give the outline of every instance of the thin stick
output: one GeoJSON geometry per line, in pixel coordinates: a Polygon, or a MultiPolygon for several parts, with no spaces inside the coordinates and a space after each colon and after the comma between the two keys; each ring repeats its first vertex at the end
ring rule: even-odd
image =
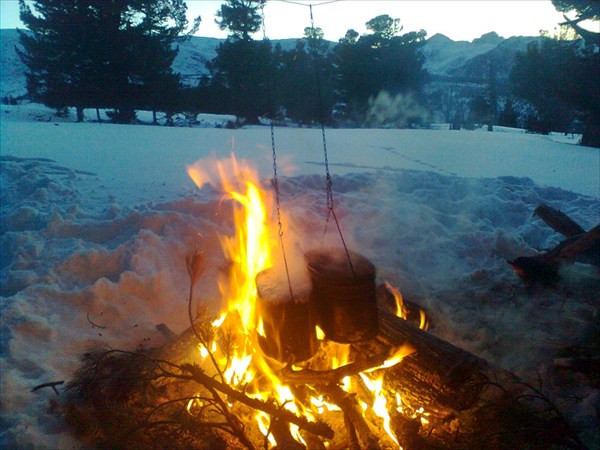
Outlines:
{"type": "Polygon", "coordinates": [[[34,392],[44,388],[51,387],[57,395],[60,395],[59,392],[56,387],[57,386],[64,384],[64,381],[57,381],[55,382],[51,382],[38,385],[32,388],[31,392],[34,392]]]}
{"type": "Polygon", "coordinates": [[[107,328],[106,326],[102,326],[95,323],[91,320],[89,316],[89,312],[87,312],[86,315],[87,321],[94,327],[101,329],[105,329],[107,328]]]}
{"type": "Polygon", "coordinates": [[[287,366],[282,370],[282,382],[289,384],[314,384],[335,383],[347,376],[355,375],[366,370],[381,366],[387,358],[389,354],[387,352],[367,358],[363,361],[355,362],[346,365],[332,370],[318,371],[307,369],[296,371],[287,366]]]}
{"type": "Polygon", "coordinates": [[[246,405],[254,409],[260,410],[270,415],[291,423],[293,423],[302,429],[317,435],[331,439],[334,434],[333,430],[326,424],[322,422],[310,422],[305,418],[297,416],[289,411],[284,409],[280,409],[275,405],[263,401],[258,399],[253,399],[221,382],[205,374],[200,367],[190,364],[185,364],[180,367],[185,372],[189,372],[191,376],[179,375],[169,375],[176,378],[185,379],[191,379],[207,387],[218,391],[237,401],[246,405]]]}

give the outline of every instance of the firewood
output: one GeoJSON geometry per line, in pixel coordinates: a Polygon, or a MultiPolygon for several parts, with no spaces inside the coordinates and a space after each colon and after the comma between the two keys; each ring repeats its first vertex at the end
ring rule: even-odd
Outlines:
{"type": "Polygon", "coordinates": [[[431,424],[425,441],[421,443],[422,436],[409,428],[405,437],[414,444],[413,448],[466,448],[495,448],[500,444],[513,448],[546,448],[563,445],[569,448],[581,448],[579,441],[564,419],[539,390],[522,381],[519,377],[449,343],[444,341],[404,320],[380,309],[379,335],[369,346],[362,346],[363,350],[372,352],[385,346],[398,346],[408,341],[417,351],[404,358],[402,362],[387,370],[384,377],[384,386],[400,394],[403,402],[414,410],[423,407],[431,424]]]}
{"type": "Polygon", "coordinates": [[[306,447],[295,440],[291,434],[288,423],[279,419],[275,418],[270,428],[272,434],[277,444],[273,449],[288,450],[306,450],[306,447]]]}
{"type": "Polygon", "coordinates": [[[328,438],[333,438],[333,432],[329,426],[323,422],[311,422],[303,417],[297,416],[289,411],[279,408],[275,405],[261,400],[248,397],[243,393],[234,389],[226,384],[220,382],[209,376],[198,366],[190,364],[185,364],[181,366],[182,372],[190,374],[180,376],[181,379],[191,379],[202,385],[216,390],[226,395],[230,398],[240,402],[254,409],[260,410],[274,417],[287,422],[293,423],[299,427],[314,434],[328,438]]]}
{"type": "Polygon", "coordinates": [[[534,286],[538,284],[546,286],[555,286],[559,280],[559,268],[562,263],[578,261],[595,265],[600,267],[600,224],[589,231],[569,237],[550,250],[534,257],[520,257],[508,262],[523,280],[526,286],[534,286]]]}
{"type": "MultiPolygon", "coordinates": [[[[404,358],[402,362],[386,372],[386,379],[390,381],[402,398],[415,407],[424,406],[434,410],[445,411],[467,409],[475,404],[482,388],[481,381],[486,380],[490,365],[484,360],[436,337],[432,334],[388,312],[380,311],[380,332],[375,347],[386,346],[398,347],[408,341],[417,351],[404,358]]],[[[494,368],[497,376],[508,377],[508,373],[494,368]]]]}
{"type": "Polygon", "coordinates": [[[585,258],[588,257],[590,262],[596,265],[600,265],[600,225],[598,225],[589,231],[573,238],[573,240],[561,246],[557,256],[556,259],[573,261],[581,257],[585,258]]]}
{"type": "Polygon", "coordinates": [[[348,364],[335,369],[330,370],[318,371],[309,369],[305,369],[294,371],[291,367],[287,366],[282,370],[281,375],[282,381],[287,384],[313,384],[336,383],[345,377],[355,375],[366,370],[381,366],[389,355],[388,351],[384,352],[367,358],[363,360],[348,364]]]}
{"type": "Polygon", "coordinates": [[[549,206],[541,203],[535,210],[534,213],[536,215],[555,231],[568,238],[584,233],[586,232],[582,227],[564,213],[549,206]]]}
{"type": "MultiPolygon", "coordinates": [[[[379,438],[372,432],[362,414],[355,396],[344,391],[337,384],[333,384],[321,385],[320,390],[328,396],[330,400],[341,408],[346,418],[352,425],[356,433],[361,444],[361,448],[372,450],[380,450],[379,438]]],[[[351,443],[354,439],[350,438],[351,443]]]]}
{"type": "Polygon", "coordinates": [[[344,420],[345,424],[348,434],[348,446],[349,450],[361,450],[359,439],[357,434],[356,429],[350,418],[348,414],[344,413],[344,420]]]}
{"type": "MultiPolygon", "coordinates": [[[[542,401],[539,405],[522,404],[522,400],[531,398],[526,384],[515,375],[496,366],[427,332],[381,308],[379,312],[379,335],[370,341],[352,344],[357,352],[364,355],[364,360],[349,364],[352,372],[367,360],[373,365],[391,350],[408,342],[417,350],[394,367],[385,370],[384,385],[386,389],[399,393],[408,410],[423,407],[428,414],[429,426],[423,433],[415,431],[415,422],[405,422],[406,417],[395,419],[407,448],[445,448],[478,445],[493,435],[495,440],[504,440],[514,445],[565,442],[577,444],[576,438],[556,413],[548,414],[547,403],[542,401]],[[536,433],[528,433],[527,426],[531,422],[536,433]],[[516,423],[505,423],[507,419],[513,418],[516,423]]],[[[304,383],[312,385],[312,389],[323,393],[341,408],[352,427],[348,428],[350,446],[354,429],[363,448],[379,448],[377,436],[371,431],[354,396],[346,393],[336,384],[348,367],[320,373],[307,370],[293,371],[289,368],[282,373],[291,378],[293,392],[302,391],[304,383]]],[[[249,398],[227,386],[221,386],[217,380],[204,374],[199,368],[191,370],[193,379],[209,386],[219,386],[218,390],[233,399],[262,410],[281,420],[297,424],[315,435],[331,436],[331,430],[323,423],[309,422],[273,405],[249,398]]],[[[166,346],[186,354],[183,348],[188,345],[195,349],[197,342],[190,338],[188,329],[177,341],[166,346]]],[[[190,366],[183,366],[185,372],[190,371],[190,366]]]]}

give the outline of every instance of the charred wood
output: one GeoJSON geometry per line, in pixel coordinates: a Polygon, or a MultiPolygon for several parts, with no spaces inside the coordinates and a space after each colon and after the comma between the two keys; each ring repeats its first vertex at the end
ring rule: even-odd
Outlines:
{"type": "Polygon", "coordinates": [[[534,212],[554,230],[564,235],[566,239],[550,250],[532,257],[520,257],[508,262],[521,278],[527,287],[534,287],[538,285],[550,287],[556,286],[560,279],[559,269],[562,263],[576,261],[590,264],[600,267],[600,224],[586,232],[583,228],[563,213],[541,204],[534,212]]]}
{"type": "Polygon", "coordinates": [[[429,423],[426,430],[421,429],[406,417],[394,417],[393,430],[408,448],[552,448],[582,448],[581,444],[562,416],[541,391],[524,382],[515,375],[496,366],[431,334],[396,316],[380,310],[379,336],[370,345],[371,350],[387,346],[397,347],[408,341],[417,351],[404,358],[400,364],[386,370],[384,379],[385,387],[399,393],[403,402],[413,411],[423,407],[426,412],[429,423]]]}
{"type": "Polygon", "coordinates": [[[374,450],[380,450],[379,438],[372,432],[362,414],[355,396],[344,391],[341,387],[336,384],[328,384],[320,387],[320,389],[330,400],[341,408],[344,414],[345,420],[349,421],[352,427],[349,428],[350,444],[353,445],[352,429],[354,429],[363,449],[374,450]]]}
{"type": "Polygon", "coordinates": [[[583,228],[568,216],[562,212],[542,203],[535,209],[534,214],[536,215],[550,227],[567,238],[579,235],[586,232],[583,228]]]}
{"type": "Polygon", "coordinates": [[[286,450],[306,450],[306,447],[295,440],[292,435],[289,428],[289,424],[279,419],[275,418],[270,429],[277,444],[273,449],[286,450]]]}

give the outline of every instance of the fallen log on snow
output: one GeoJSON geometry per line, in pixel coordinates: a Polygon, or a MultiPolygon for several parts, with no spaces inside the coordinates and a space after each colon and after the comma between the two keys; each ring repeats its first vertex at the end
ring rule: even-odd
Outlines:
{"type": "Polygon", "coordinates": [[[521,278],[527,287],[533,287],[538,285],[552,287],[556,285],[560,279],[559,271],[561,264],[576,261],[590,264],[600,267],[600,224],[586,232],[581,226],[565,214],[546,205],[539,205],[533,213],[540,217],[544,222],[554,230],[567,238],[550,250],[532,257],[520,257],[508,262],[521,278]]]}

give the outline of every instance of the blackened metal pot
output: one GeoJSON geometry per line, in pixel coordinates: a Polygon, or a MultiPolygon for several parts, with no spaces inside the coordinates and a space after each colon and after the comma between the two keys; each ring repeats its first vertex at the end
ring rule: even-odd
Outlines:
{"type": "Polygon", "coordinates": [[[293,300],[291,299],[287,289],[287,283],[279,279],[277,289],[272,288],[273,281],[268,279],[273,275],[272,269],[266,269],[258,274],[256,278],[257,290],[257,311],[263,323],[263,333],[259,335],[259,343],[261,348],[266,355],[285,363],[305,361],[314,355],[318,347],[315,331],[315,324],[309,303],[310,285],[295,289],[293,300]]]}
{"type": "Polygon", "coordinates": [[[376,273],[374,265],[365,257],[355,252],[349,252],[350,260],[344,248],[324,248],[308,251],[305,256],[308,271],[312,281],[312,290],[310,296],[310,304],[318,324],[325,334],[326,339],[341,343],[351,343],[364,341],[374,338],[378,332],[378,317],[377,300],[375,279],[376,273]]]}

